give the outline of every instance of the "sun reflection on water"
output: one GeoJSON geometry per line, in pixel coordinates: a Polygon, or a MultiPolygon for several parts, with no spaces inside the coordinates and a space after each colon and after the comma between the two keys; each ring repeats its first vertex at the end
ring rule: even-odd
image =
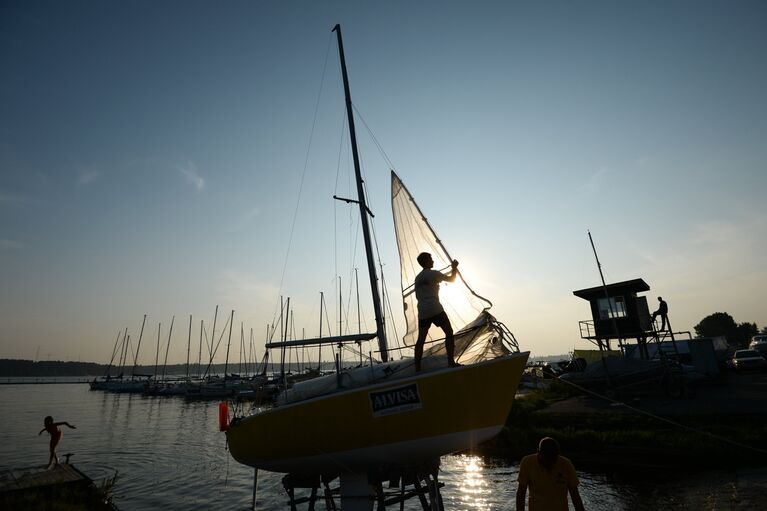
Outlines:
{"type": "Polygon", "coordinates": [[[458,488],[461,502],[467,509],[478,510],[487,510],[491,509],[487,497],[489,489],[487,480],[484,473],[485,467],[484,461],[481,457],[472,455],[464,455],[457,458],[456,472],[458,483],[458,488]]]}

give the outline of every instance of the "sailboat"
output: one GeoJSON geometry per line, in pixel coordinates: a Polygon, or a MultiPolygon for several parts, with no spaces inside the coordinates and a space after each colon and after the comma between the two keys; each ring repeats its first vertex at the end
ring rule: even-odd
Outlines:
{"type": "MultiPolygon", "coordinates": [[[[455,329],[455,356],[458,367],[448,367],[443,340],[438,339],[429,344],[424,354],[421,371],[416,373],[412,357],[392,361],[388,347],[368,222],[369,212],[363,187],[340,26],[335,26],[338,43],[357,186],[359,208],[376,323],[376,332],[304,340],[267,343],[269,349],[323,344],[342,344],[377,340],[381,361],[298,383],[281,393],[273,407],[258,409],[250,415],[233,418],[225,429],[229,450],[236,461],[259,469],[296,474],[340,474],[343,495],[345,478],[367,473],[373,467],[394,463],[402,464],[428,462],[450,453],[468,449],[496,435],[505,425],[529,352],[520,352],[512,333],[489,313],[491,303],[474,292],[461,276],[453,283],[449,299],[443,299],[443,305],[455,329]]],[[[417,311],[412,284],[418,271],[416,256],[421,252],[431,252],[436,269],[449,267],[452,259],[398,176],[391,172],[392,208],[399,254],[404,307],[408,330],[403,340],[408,347],[414,344],[417,331],[417,311]]]]}

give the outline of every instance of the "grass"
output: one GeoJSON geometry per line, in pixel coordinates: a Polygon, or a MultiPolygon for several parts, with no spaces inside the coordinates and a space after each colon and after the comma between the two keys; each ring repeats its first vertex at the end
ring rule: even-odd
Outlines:
{"type": "Polygon", "coordinates": [[[589,465],[596,468],[627,469],[639,466],[654,466],[712,468],[727,468],[763,466],[767,463],[767,429],[764,418],[747,415],[739,416],[696,416],[674,417],[675,425],[652,417],[627,413],[578,415],[570,414],[536,413],[556,401],[577,395],[572,389],[556,382],[548,389],[535,391],[524,398],[516,401],[505,426],[500,435],[479,447],[480,453],[515,461],[535,451],[540,438],[550,435],[559,441],[565,455],[579,460],[579,465],[589,465]]]}

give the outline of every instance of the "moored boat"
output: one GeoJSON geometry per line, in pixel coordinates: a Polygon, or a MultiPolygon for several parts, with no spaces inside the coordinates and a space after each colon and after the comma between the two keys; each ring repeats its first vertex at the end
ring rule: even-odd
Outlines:
{"type": "MultiPolygon", "coordinates": [[[[369,212],[362,182],[340,27],[336,26],[358,193],[357,200],[346,200],[358,204],[367,260],[377,332],[298,341],[285,341],[266,344],[271,349],[332,343],[339,345],[377,340],[381,360],[343,371],[338,365],[336,373],[300,382],[281,392],[274,407],[258,409],[250,415],[235,417],[225,429],[230,453],[237,461],[256,468],[282,472],[312,474],[342,474],[342,495],[344,491],[344,474],[361,474],[380,464],[421,462],[435,459],[442,455],[470,448],[498,433],[505,424],[529,353],[520,351],[512,333],[489,313],[491,303],[474,292],[462,277],[450,294],[450,302],[445,311],[456,328],[454,352],[458,367],[448,367],[444,340],[434,337],[424,355],[420,372],[415,371],[413,359],[390,360],[368,222],[369,212]]],[[[452,259],[397,175],[392,172],[392,207],[399,251],[403,299],[408,330],[403,340],[406,346],[413,346],[418,325],[412,284],[416,273],[415,257],[419,252],[430,251],[437,269],[449,267],[452,259]]]]}

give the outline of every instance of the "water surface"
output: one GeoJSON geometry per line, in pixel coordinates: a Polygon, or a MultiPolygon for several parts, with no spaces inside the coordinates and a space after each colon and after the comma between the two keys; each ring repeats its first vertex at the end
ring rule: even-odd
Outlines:
{"type": "MultiPolygon", "coordinates": [[[[91,391],[83,384],[28,385],[0,385],[0,407],[4,416],[2,429],[5,442],[0,442],[0,470],[46,464],[48,457],[48,435],[38,436],[45,415],[52,415],[56,421],[68,421],[78,427],[74,431],[63,427],[64,435],[58,454],[75,453],[70,461],[95,480],[118,474],[114,501],[122,511],[165,509],[249,509],[253,487],[253,470],[234,461],[226,450],[225,436],[217,430],[217,402],[190,402],[174,397],[152,397],[91,391]]],[[[609,475],[579,471],[582,495],[589,510],[686,509],[692,498],[704,499],[696,509],[756,509],[731,480],[719,476],[711,482],[701,482],[702,488],[680,497],[690,486],[682,483],[649,484],[609,475]],[[739,500],[733,504],[733,487],[739,500]]],[[[445,485],[442,492],[446,510],[513,510],[518,466],[506,462],[474,456],[459,455],[442,457],[440,479],[445,485]]],[[[281,482],[282,474],[261,471],[259,475],[257,509],[288,509],[287,498],[281,482]]],[[[415,498],[404,507],[408,510],[419,510],[420,506],[415,498]]],[[[753,477],[764,481],[763,472],[753,477]]]]}

